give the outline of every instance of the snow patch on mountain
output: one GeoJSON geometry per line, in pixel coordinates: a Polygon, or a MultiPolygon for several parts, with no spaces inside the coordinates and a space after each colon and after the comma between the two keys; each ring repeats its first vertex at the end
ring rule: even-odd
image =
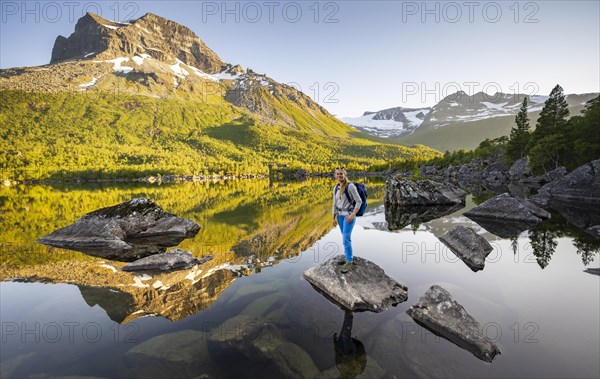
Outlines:
{"type": "Polygon", "coordinates": [[[364,116],[356,117],[344,117],[338,118],[343,122],[367,133],[384,138],[397,137],[409,134],[414,130],[419,127],[431,110],[431,108],[421,108],[417,109],[411,108],[402,108],[398,107],[376,112],[365,112],[364,116]]]}

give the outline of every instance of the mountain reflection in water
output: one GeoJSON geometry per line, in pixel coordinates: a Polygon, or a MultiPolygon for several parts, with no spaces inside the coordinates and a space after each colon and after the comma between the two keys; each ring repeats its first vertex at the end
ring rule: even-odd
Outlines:
{"type": "MultiPolygon", "coordinates": [[[[541,376],[553,368],[518,361],[524,349],[538,345],[503,345],[503,355],[485,368],[457,348],[428,337],[403,312],[433,282],[450,283],[448,288],[484,326],[497,325],[503,327],[502,339],[512,339],[514,330],[509,328],[518,320],[521,340],[529,335],[528,322],[539,323],[539,347],[558,355],[561,350],[548,326],[568,316],[559,310],[555,317],[543,307],[545,288],[534,293],[541,300],[534,306],[523,306],[532,300],[509,291],[511,283],[521,286],[530,279],[520,277],[526,268],[535,279],[529,291],[536,291],[535,283],[551,277],[567,262],[582,276],[575,281],[597,280],[595,267],[589,267],[600,251],[600,242],[582,229],[594,216],[563,209],[552,212],[552,218],[507,239],[462,214],[485,199],[468,196],[464,208],[414,210],[405,213],[383,207],[384,181],[365,180],[369,188],[369,207],[366,216],[359,218],[353,238],[357,252],[380,264],[390,276],[408,283],[412,290],[409,301],[379,315],[346,314],[315,292],[301,277],[302,271],[340,252],[339,235],[331,227],[331,179],[311,179],[304,182],[271,182],[264,180],[167,184],[70,184],[18,186],[0,189],[1,207],[0,232],[3,320],[18,324],[24,320],[94,321],[86,312],[105,311],[104,318],[122,328],[136,326],[135,344],[60,344],[61,361],[51,365],[53,354],[40,345],[19,343],[11,336],[3,347],[3,376],[158,376],[176,372],[186,376],[200,376],[205,373],[221,377],[258,374],[265,366],[276,371],[273,362],[281,358],[275,350],[267,362],[240,357],[240,365],[229,367],[214,363],[206,337],[231,317],[248,314],[272,325],[273,341],[293,366],[293,357],[284,354],[302,349],[312,361],[295,362],[320,371],[322,377],[362,375],[375,377],[412,376],[541,376]],[[178,245],[199,258],[214,253],[214,260],[190,269],[168,272],[128,273],[120,270],[124,263],[32,243],[40,236],[71,223],[87,212],[136,197],[149,197],[169,213],[194,220],[203,227],[196,237],[178,245]],[[453,267],[449,262],[430,262],[431,243],[457,225],[470,226],[495,247],[484,270],[474,274],[461,262],[453,267]],[[50,293],[54,287],[61,293],[39,309],[27,302],[37,302],[34,292],[50,293]],[[508,246],[511,263],[519,262],[518,268],[498,260],[499,246],[508,246]],[[63,305],[57,300],[68,293],[70,304],[77,299],[88,310],[63,305]],[[59,285],[31,289],[32,283],[70,284],[69,292],[59,285]],[[424,249],[411,256],[406,249],[408,245],[424,249]],[[73,314],[63,317],[53,304],[73,314]],[[109,359],[115,367],[99,368],[100,360],[105,366],[109,359]],[[98,351],[106,352],[106,359],[99,359],[98,351]],[[512,275],[508,284],[500,278],[512,275]],[[521,265],[526,259],[534,265],[521,265]]],[[[587,366],[564,368],[587,377],[597,367],[586,360],[587,366]]],[[[585,330],[575,329],[569,333],[596,336],[597,327],[585,322],[585,330]]],[[[540,354],[549,359],[541,350],[522,354],[524,360],[540,354]]],[[[576,304],[592,301],[583,296],[568,300],[576,304]]],[[[569,341],[563,332],[560,340],[569,341]]],[[[574,280],[562,284],[568,288],[574,280]]],[[[587,320],[596,316],[587,312],[587,320]]]]}

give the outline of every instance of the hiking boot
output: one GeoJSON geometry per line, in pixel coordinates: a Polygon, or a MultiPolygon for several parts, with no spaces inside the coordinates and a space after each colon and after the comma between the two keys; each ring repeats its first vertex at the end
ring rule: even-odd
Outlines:
{"type": "Polygon", "coordinates": [[[346,273],[351,269],[352,263],[351,261],[347,261],[349,262],[345,262],[341,269],[341,271],[342,273],[346,273]]]}

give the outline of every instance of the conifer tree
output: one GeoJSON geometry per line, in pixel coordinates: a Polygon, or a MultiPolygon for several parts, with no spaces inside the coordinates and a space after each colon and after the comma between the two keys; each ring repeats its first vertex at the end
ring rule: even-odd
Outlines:
{"type": "Polygon", "coordinates": [[[567,103],[561,86],[557,84],[551,92],[549,97],[546,101],[537,121],[536,128],[532,134],[528,145],[527,152],[530,158],[529,166],[535,171],[540,172],[546,172],[560,166],[569,150],[569,146],[565,142],[568,136],[568,122],[569,112],[567,103]]]}
{"type": "Polygon", "coordinates": [[[527,112],[528,102],[528,98],[525,97],[515,120],[517,126],[511,129],[510,138],[506,148],[506,152],[510,161],[514,161],[526,155],[526,150],[530,135],[530,130],[529,120],[527,112]]]}

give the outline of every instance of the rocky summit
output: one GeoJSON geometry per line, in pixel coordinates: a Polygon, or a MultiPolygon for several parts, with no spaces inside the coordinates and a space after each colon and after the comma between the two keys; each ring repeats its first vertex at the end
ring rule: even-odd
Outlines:
{"type": "Polygon", "coordinates": [[[93,13],[88,13],[77,21],[74,32],[68,38],[57,36],[52,52],[51,63],[92,56],[96,59],[111,58],[116,54],[123,53],[142,56],[146,54],[160,61],[169,62],[175,57],[187,65],[196,67],[204,72],[211,74],[221,72],[226,66],[225,62],[188,28],[177,23],[151,13],[129,22],[116,22],[105,19],[93,13]]]}
{"type": "Polygon", "coordinates": [[[386,275],[383,269],[371,261],[358,257],[353,258],[354,262],[350,271],[343,274],[339,262],[345,258],[339,254],[318,266],[310,268],[304,272],[304,278],[320,292],[335,303],[350,311],[364,311],[381,312],[390,306],[394,306],[402,302],[406,301],[408,288],[386,275]]]}
{"type": "Polygon", "coordinates": [[[137,19],[124,22],[111,21],[89,12],[76,22],[75,31],[69,37],[59,36],[55,40],[50,64],[38,67],[19,67],[0,70],[0,90],[19,90],[49,93],[108,91],[121,94],[149,96],[156,98],[169,98],[185,95],[203,102],[217,97],[253,113],[265,124],[273,125],[278,124],[298,128],[297,121],[289,110],[295,108],[323,121],[327,119],[339,125],[345,125],[301,91],[292,86],[278,82],[264,74],[260,74],[249,68],[245,69],[240,65],[225,62],[189,28],[150,12],[137,19]],[[281,102],[288,103],[282,109],[281,102]]]}

